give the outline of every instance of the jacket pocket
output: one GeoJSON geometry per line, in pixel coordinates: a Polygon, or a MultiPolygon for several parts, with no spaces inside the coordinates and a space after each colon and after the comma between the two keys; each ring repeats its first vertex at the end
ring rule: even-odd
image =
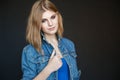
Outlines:
{"type": "Polygon", "coordinates": [[[41,72],[47,65],[49,60],[49,56],[38,56],[40,57],[36,57],[32,58],[32,62],[37,65],[36,72],[37,70],[37,73],[41,72]]]}
{"type": "Polygon", "coordinates": [[[38,57],[33,57],[31,61],[36,64],[41,64],[45,63],[49,61],[49,56],[36,56],[38,57]]]}

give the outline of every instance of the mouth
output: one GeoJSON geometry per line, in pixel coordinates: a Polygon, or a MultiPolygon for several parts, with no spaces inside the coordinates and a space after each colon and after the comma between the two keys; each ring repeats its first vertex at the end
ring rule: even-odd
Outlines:
{"type": "Polygon", "coordinates": [[[51,27],[53,28],[48,28],[48,30],[52,31],[53,29],[54,31],[55,27],[51,27]]]}

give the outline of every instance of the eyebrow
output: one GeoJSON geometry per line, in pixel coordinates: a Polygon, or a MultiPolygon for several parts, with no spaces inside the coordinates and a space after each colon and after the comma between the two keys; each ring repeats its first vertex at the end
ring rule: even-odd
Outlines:
{"type": "MultiPolygon", "coordinates": [[[[55,13],[51,15],[50,18],[53,16],[54,16],[58,15],[55,13]]],[[[48,19],[46,18],[41,18],[44,19],[48,19]]]]}

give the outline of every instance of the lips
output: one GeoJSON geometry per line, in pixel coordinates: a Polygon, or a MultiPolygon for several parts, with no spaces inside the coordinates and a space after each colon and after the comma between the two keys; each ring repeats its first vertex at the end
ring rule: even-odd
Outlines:
{"type": "Polygon", "coordinates": [[[53,28],[48,28],[48,30],[52,31],[53,29],[54,31],[55,27],[51,27],[53,28]]]}

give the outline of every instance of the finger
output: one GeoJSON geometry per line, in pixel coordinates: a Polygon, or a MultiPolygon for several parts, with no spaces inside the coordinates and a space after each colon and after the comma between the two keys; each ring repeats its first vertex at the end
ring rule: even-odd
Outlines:
{"type": "Polygon", "coordinates": [[[55,54],[55,49],[54,49],[50,57],[51,58],[53,58],[55,54]]]}
{"type": "Polygon", "coordinates": [[[59,54],[57,54],[55,55],[59,58],[63,57],[59,54]]]}

